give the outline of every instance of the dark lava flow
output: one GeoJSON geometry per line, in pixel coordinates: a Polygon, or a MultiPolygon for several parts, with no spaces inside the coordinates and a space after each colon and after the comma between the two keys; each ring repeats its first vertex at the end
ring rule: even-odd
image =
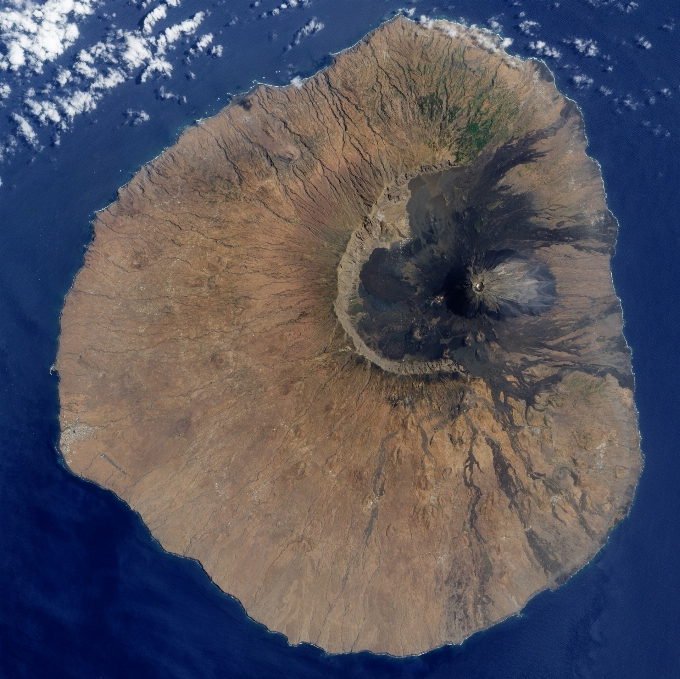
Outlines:
{"type": "Polygon", "coordinates": [[[390,248],[376,248],[361,270],[359,292],[364,313],[358,319],[357,330],[367,345],[388,359],[435,360],[448,357],[459,361],[475,374],[474,363],[487,358],[486,341],[500,341],[506,350],[518,339],[517,350],[525,351],[543,344],[558,332],[549,321],[537,322],[539,317],[553,306],[557,298],[555,280],[547,265],[541,261],[540,249],[557,241],[572,242],[579,237],[569,229],[550,230],[538,225],[530,195],[511,193],[503,184],[504,175],[515,166],[530,163],[541,155],[534,147],[535,137],[507,142],[490,155],[483,155],[470,165],[417,176],[409,182],[411,197],[406,205],[413,238],[391,244],[390,248]]]}

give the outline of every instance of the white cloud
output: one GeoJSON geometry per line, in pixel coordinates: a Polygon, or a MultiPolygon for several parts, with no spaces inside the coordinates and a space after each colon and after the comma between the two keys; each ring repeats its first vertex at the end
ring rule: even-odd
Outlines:
{"type": "Polygon", "coordinates": [[[15,135],[9,135],[6,139],[4,145],[0,146],[0,162],[4,160],[8,156],[12,155],[15,151],[18,145],[17,139],[15,135]]]}
{"type": "Polygon", "coordinates": [[[27,111],[44,125],[49,124],[57,124],[61,122],[62,117],[55,103],[51,101],[37,101],[29,97],[27,97],[24,102],[27,111]]]}
{"type": "Polygon", "coordinates": [[[160,75],[167,77],[171,77],[173,68],[171,63],[161,57],[155,57],[149,61],[146,67],[140,76],[141,82],[146,82],[149,78],[160,75]]]}
{"type": "Polygon", "coordinates": [[[151,34],[154,26],[157,22],[163,19],[167,16],[167,6],[164,2],[156,7],[144,17],[142,24],[142,32],[145,34],[151,34]]]}
{"type": "MultiPolygon", "coordinates": [[[[309,6],[311,0],[288,0],[268,12],[264,12],[260,14],[260,19],[266,18],[269,16],[278,16],[283,11],[298,7],[303,8],[309,6]]],[[[260,1],[255,1],[252,6],[255,7],[259,7],[260,1]]]]}
{"type": "Polygon", "coordinates": [[[171,26],[165,29],[159,36],[156,41],[156,49],[158,54],[163,54],[167,46],[179,40],[182,36],[194,33],[203,20],[205,12],[198,12],[192,17],[180,23],[171,26]]]}
{"type": "Polygon", "coordinates": [[[625,107],[631,110],[635,111],[639,109],[642,105],[642,103],[638,101],[634,100],[631,94],[627,94],[621,102],[625,107]]]}
{"type": "MultiPolygon", "coordinates": [[[[27,111],[42,123],[50,122],[61,127],[78,115],[95,109],[104,91],[109,90],[138,74],[141,82],[145,82],[154,77],[171,77],[173,66],[165,55],[181,37],[192,34],[203,20],[204,13],[200,12],[190,18],[166,28],[156,37],[143,35],[143,30],[127,31],[119,29],[111,34],[104,40],[82,49],[78,52],[70,69],[60,69],[55,79],[65,93],[52,97],[53,107],[48,104],[49,99],[41,102],[33,98],[27,111]],[[54,111],[61,111],[59,121],[54,111]],[[73,89],[68,88],[72,85],[78,85],[73,89]]],[[[206,46],[213,38],[208,33],[198,41],[197,45],[206,46]]],[[[162,7],[177,6],[167,1],[162,7]]]]}
{"type": "Polygon", "coordinates": [[[596,41],[590,39],[574,38],[569,40],[564,40],[564,43],[572,45],[575,51],[584,56],[591,57],[598,55],[599,51],[596,41]]]}
{"type": "Polygon", "coordinates": [[[500,43],[498,36],[488,29],[478,27],[473,24],[468,31],[469,36],[473,39],[476,44],[480,47],[491,52],[496,52],[500,43]]]}
{"type": "Polygon", "coordinates": [[[603,7],[612,6],[616,7],[620,11],[630,13],[639,7],[638,2],[631,2],[625,3],[618,0],[586,0],[590,5],[596,8],[603,7]]]}
{"type": "Polygon", "coordinates": [[[72,72],[68,69],[60,68],[55,77],[55,80],[59,86],[63,87],[69,82],[72,76],[72,72]]]}
{"type": "Polygon", "coordinates": [[[148,113],[142,110],[137,111],[132,109],[127,109],[124,115],[130,125],[135,126],[142,124],[150,120],[148,113]]]}
{"type": "Polygon", "coordinates": [[[487,20],[487,24],[491,30],[497,33],[501,33],[503,30],[503,26],[499,21],[499,17],[494,16],[487,20]]]}
{"type": "Polygon", "coordinates": [[[213,34],[209,33],[205,34],[198,39],[195,44],[190,50],[190,54],[195,54],[204,50],[209,46],[213,39],[213,34]]]}
{"type": "Polygon", "coordinates": [[[635,42],[637,46],[643,49],[649,49],[652,47],[652,43],[646,38],[642,35],[636,35],[635,38],[635,42]]]}
{"type": "Polygon", "coordinates": [[[124,38],[125,46],[122,52],[121,57],[128,69],[134,69],[138,68],[151,58],[152,54],[150,48],[148,40],[137,34],[127,33],[124,38]]]}
{"type": "Polygon", "coordinates": [[[538,22],[530,20],[523,20],[519,25],[519,29],[526,35],[531,36],[535,36],[534,29],[541,27],[538,22]]]}
{"type": "Polygon", "coordinates": [[[90,86],[90,90],[106,90],[111,89],[125,81],[127,78],[126,73],[120,69],[110,69],[105,73],[98,73],[94,79],[90,86]]]}
{"type": "MultiPolygon", "coordinates": [[[[107,92],[133,77],[142,82],[158,77],[171,77],[173,68],[170,52],[176,48],[178,42],[194,34],[204,19],[206,13],[200,12],[155,32],[156,23],[168,17],[180,0],[165,0],[149,11],[138,28],[129,30],[113,27],[96,43],[83,43],[78,24],[88,19],[103,0],[0,0],[0,39],[0,70],[10,71],[24,78],[31,78],[43,71],[45,65],[63,57],[65,51],[80,42],[69,63],[62,58],[51,81],[42,85],[39,93],[24,83],[25,92],[17,109],[8,115],[15,125],[15,131],[0,141],[0,161],[15,152],[22,140],[36,150],[41,150],[39,127],[51,126],[52,143],[57,144],[60,132],[70,126],[76,117],[95,110],[107,92]]],[[[191,49],[194,54],[204,52],[214,57],[222,56],[223,46],[213,44],[213,34],[207,33],[198,38],[191,49]]],[[[140,124],[149,118],[145,111],[133,111],[132,124],[140,124]]],[[[0,82],[0,101],[8,99],[12,90],[8,84],[0,82]]],[[[161,88],[160,98],[175,98],[182,103],[187,99],[169,93],[165,96],[161,88]]],[[[316,21],[306,31],[314,33],[323,25],[316,21]]],[[[111,22],[115,13],[104,17],[111,22]]]]}
{"type": "Polygon", "coordinates": [[[195,47],[199,50],[203,50],[211,43],[213,39],[213,35],[210,33],[203,35],[197,42],[195,47]]]}
{"type": "Polygon", "coordinates": [[[452,24],[446,23],[442,25],[444,33],[453,39],[457,38],[459,35],[457,28],[452,24]]]}
{"type": "Polygon", "coordinates": [[[299,44],[303,38],[314,34],[320,31],[324,28],[324,23],[319,21],[315,18],[312,18],[301,28],[294,35],[293,41],[289,47],[291,47],[299,44]]]}
{"type": "Polygon", "coordinates": [[[84,59],[81,59],[74,64],[73,69],[77,74],[85,78],[94,79],[98,73],[98,69],[94,66],[89,63],[84,59]]]}
{"type": "Polygon", "coordinates": [[[162,84],[156,93],[159,99],[163,100],[167,100],[172,99],[176,101],[181,104],[186,103],[187,99],[185,95],[178,95],[166,89],[162,84]]]}
{"type": "Polygon", "coordinates": [[[561,52],[557,49],[548,45],[542,40],[537,40],[529,43],[528,47],[539,56],[548,57],[558,59],[561,57],[561,52]]]}
{"type": "Polygon", "coordinates": [[[22,116],[16,113],[13,113],[12,117],[17,127],[16,131],[18,136],[28,143],[30,147],[36,148],[38,145],[38,136],[28,121],[22,116]]]}
{"type": "Polygon", "coordinates": [[[0,9],[0,44],[4,49],[5,54],[0,56],[0,70],[22,71],[26,67],[29,71],[42,72],[44,63],[56,60],[79,37],[79,31],[75,21],[94,12],[95,0],[48,0],[42,3],[25,0],[9,0],[6,6],[0,9]]]}
{"type": "Polygon", "coordinates": [[[75,90],[67,96],[56,96],[55,100],[64,113],[70,123],[76,116],[96,109],[98,100],[102,97],[101,93],[82,90],[75,90]]]}
{"type": "Polygon", "coordinates": [[[588,76],[584,74],[575,74],[571,79],[575,86],[580,89],[584,89],[589,87],[594,83],[593,79],[588,76]]]}

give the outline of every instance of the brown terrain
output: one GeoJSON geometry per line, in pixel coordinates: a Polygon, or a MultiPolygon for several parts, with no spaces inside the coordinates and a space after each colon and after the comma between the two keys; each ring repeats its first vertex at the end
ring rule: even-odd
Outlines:
{"type": "Polygon", "coordinates": [[[331,652],[369,650],[404,656],[454,642],[517,612],[537,591],[560,584],[590,559],[630,506],[641,464],[629,356],[608,264],[618,225],[607,209],[598,165],[586,155],[581,112],[558,92],[545,65],[508,57],[490,33],[443,22],[418,24],[399,18],[382,25],[301,86],[259,87],[183,133],[176,144],[143,168],[95,220],[93,241],[64,305],[59,353],[61,450],[69,469],[114,491],[138,512],[165,549],[199,560],[216,585],[240,599],[250,616],[295,642],[310,641],[331,652]]]}

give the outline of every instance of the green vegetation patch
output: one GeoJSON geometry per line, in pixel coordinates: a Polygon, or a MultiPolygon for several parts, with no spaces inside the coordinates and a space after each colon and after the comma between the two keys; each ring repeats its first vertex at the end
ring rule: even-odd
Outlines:
{"type": "Polygon", "coordinates": [[[416,101],[420,113],[431,136],[430,143],[434,150],[449,149],[459,163],[468,163],[475,157],[495,138],[504,138],[508,136],[508,124],[518,113],[518,108],[503,85],[498,83],[493,72],[473,72],[457,63],[446,70],[446,75],[432,83],[432,90],[418,97],[416,101]],[[470,99],[468,92],[476,92],[470,99]]]}

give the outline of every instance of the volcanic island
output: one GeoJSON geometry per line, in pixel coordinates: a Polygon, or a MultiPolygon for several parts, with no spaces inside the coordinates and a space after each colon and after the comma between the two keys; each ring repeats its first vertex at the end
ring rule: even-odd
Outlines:
{"type": "Polygon", "coordinates": [[[306,640],[334,653],[363,650],[405,656],[454,642],[518,612],[536,592],[562,584],[595,554],[630,506],[641,464],[629,351],[622,334],[622,313],[609,270],[618,224],[607,207],[599,166],[589,156],[579,107],[559,93],[545,64],[506,55],[498,35],[440,20],[419,24],[399,16],[377,28],[314,76],[285,87],[257,86],[212,117],[187,129],[173,146],[139,171],[94,221],[94,236],[63,308],[58,356],[61,452],[70,470],[113,491],[136,511],[166,550],[198,560],[218,587],[239,599],[250,616],[296,643],[306,640]]]}

